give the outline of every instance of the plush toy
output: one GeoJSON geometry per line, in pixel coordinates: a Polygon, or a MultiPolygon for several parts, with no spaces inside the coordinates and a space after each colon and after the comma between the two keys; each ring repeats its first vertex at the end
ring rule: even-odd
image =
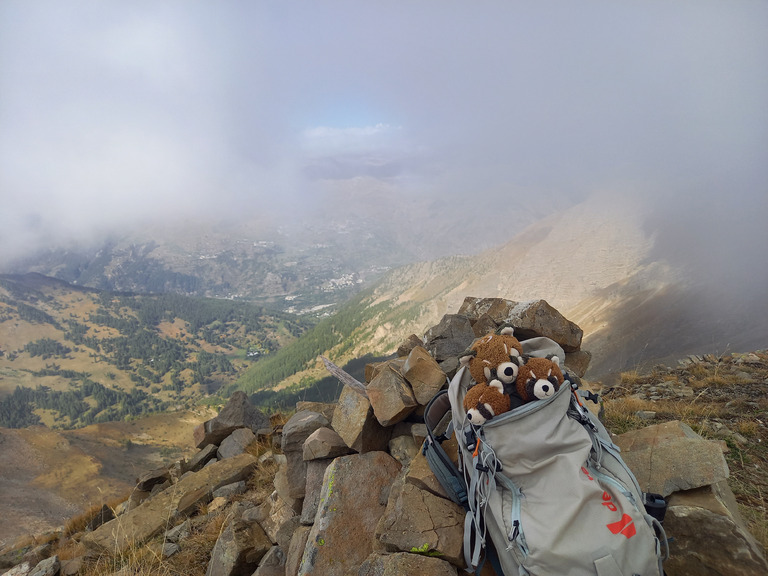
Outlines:
{"type": "Polygon", "coordinates": [[[516,381],[517,391],[521,398],[526,402],[542,399],[552,396],[560,387],[564,381],[564,377],[559,366],[559,359],[556,355],[549,358],[532,358],[526,357],[525,362],[519,369],[516,381]]]}
{"type": "Polygon", "coordinates": [[[513,327],[506,327],[496,333],[489,334],[475,341],[470,348],[460,359],[461,364],[467,366],[475,383],[468,391],[464,401],[464,407],[472,424],[479,425],[493,417],[512,408],[512,400],[508,392],[514,392],[514,385],[522,359],[522,347],[514,335],[513,327]],[[505,389],[506,384],[510,389],[505,389]]]}
{"type": "Polygon", "coordinates": [[[509,395],[504,392],[504,388],[502,384],[499,380],[495,379],[488,384],[481,382],[476,384],[469,389],[464,399],[464,407],[467,413],[467,417],[473,425],[481,425],[495,416],[511,409],[511,400],[509,395]]]}
{"type": "Polygon", "coordinates": [[[505,384],[513,384],[516,380],[523,352],[521,344],[514,336],[514,331],[512,327],[505,327],[497,333],[492,333],[476,340],[460,359],[460,365],[468,365],[471,376],[476,383],[490,383],[495,377],[505,384]]]}

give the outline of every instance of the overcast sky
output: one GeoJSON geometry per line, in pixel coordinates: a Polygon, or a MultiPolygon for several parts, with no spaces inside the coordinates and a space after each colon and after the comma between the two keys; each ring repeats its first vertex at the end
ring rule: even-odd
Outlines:
{"type": "Polygon", "coordinates": [[[447,1],[310,2],[1,0],[0,5],[0,263],[29,249],[123,229],[158,216],[253,212],[275,208],[296,210],[335,182],[387,183],[383,190],[454,200],[522,202],[551,197],[578,199],[595,190],[640,194],[668,206],[667,230],[659,242],[699,249],[698,258],[727,258],[734,247],[746,246],[752,265],[768,264],[768,8],[766,0],[453,2],[447,1]]]}

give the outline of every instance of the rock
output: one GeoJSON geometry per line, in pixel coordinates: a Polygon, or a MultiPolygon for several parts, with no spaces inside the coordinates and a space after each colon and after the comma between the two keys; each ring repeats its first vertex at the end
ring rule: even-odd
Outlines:
{"type": "Polygon", "coordinates": [[[444,315],[439,324],[429,329],[425,336],[425,348],[439,364],[448,358],[455,358],[461,355],[471,344],[475,337],[470,320],[460,313],[444,315]]]}
{"type": "Polygon", "coordinates": [[[299,498],[295,498],[291,495],[287,472],[288,467],[286,457],[281,454],[276,454],[275,459],[278,464],[278,469],[275,475],[273,482],[275,489],[281,500],[287,504],[295,512],[300,513],[302,504],[303,497],[299,498]]]}
{"type": "Polygon", "coordinates": [[[222,486],[248,478],[256,466],[256,458],[249,454],[241,454],[206,467],[194,474],[182,479],[170,489],[151,498],[117,518],[106,523],[94,531],[83,535],[82,542],[89,548],[101,551],[124,552],[131,544],[138,544],[145,541],[165,528],[169,518],[178,515],[185,515],[195,510],[200,503],[210,501],[213,491],[222,486]]]}
{"type": "Polygon", "coordinates": [[[359,569],[358,576],[396,576],[407,575],[430,576],[457,576],[458,572],[455,566],[437,557],[432,557],[415,553],[405,553],[383,554],[374,553],[365,560],[359,569]]]}
{"type": "Polygon", "coordinates": [[[325,471],[333,459],[310,460],[307,466],[306,487],[306,491],[301,514],[301,523],[305,525],[310,525],[314,523],[321,496],[325,471]]]}
{"type": "Polygon", "coordinates": [[[167,468],[163,467],[145,473],[138,477],[136,481],[136,490],[143,492],[150,492],[154,486],[162,484],[170,480],[170,474],[167,468]]]}
{"type": "Polygon", "coordinates": [[[480,317],[473,321],[471,320],[472,327],[476,338],[482,337],[490,333],[496,332],[499,327],[498,325],[491,315],[487,314],[480,315],[480,317]]]}
{"type": "Polygon", "coordinates": [[[278,546],[273,546],[267,553],[262,560],[257,569],[253,574],[253,576],[285,576],[285,568],[286,556],[282,549],[278,546]]]}
{"type": "Polygon", "coordinates": [[[665,530],[670,540],[670,557],[664,565],[667,576],[718,576],[728,574],[744,576],[762,576],[768,573],[768,565],[762,549],[745,527],[739,515],[735,499],[726,482],[722,481],[714,485],[676,493],[671,496],[664,523],[665,530]]]}
{"type": "Polygon", "coordinates": [[[386,511],[376,527],[376,539],[386,552],[408,552],[419,551],[423,553],[435,554],[458,567],[464,567],[463,542],[465,511],[461,506],[450,501],[437,497],[430,492],[420,489],[413,484],[401,481],[392,489],[386,511]]]}
{"type": "Polygon", "coordinates": [[[281,524],[276,534],[276,544],[284,551],[289,550],[291,541],[294,533],[301,525],[299,516],[294,516],[281,524]]]}
{"type": "Polygon", "coordinates": [[[245,519],[251,522],[256,522],[262,527],[272,543],[277,543],[278,539],[278,534],[281,526],[297,515],[290,505],[281,499],[276,490],[259,505],[243,513],[245,519]]]}
{"type": "Polygon", "coordinates": [[[405,481],[412,484],[420,489],[428,491],[436,496],[445,499],[449,498],[432,471],[424,455],[419,451],[410,462],[405,478],[405,481]]]}
{"type": "Polygon", "coordinates": [[[378,451],[364,454],[344,456],[333,460],[326,470],[320,505],[305,548],[298,574],[321,574],[328,576],[354,574],[372,551],[375,528],[386,507],[390,487],[400,470],[400,465],[388,454],[378,451]]]}
{"type": "Polygon", "coordinates": [[[235,509],[232,519],[226,524],[213,548],[206,572],[206,576],[244,576],[252,574],[258,566],[259,562],[272,547],[272,543],[259,524],[243,520],[241,511],[235,509]]]}
{"type": "Polygon", "coordinates": [[[250,403],[246,394],[241,391],[237,391],[232,394],[227,404],[216,417],[196,427],[193,432],[194,441],[197,448],[202,448],[210,444],[218,445],[225,438],[238,428],[248,428],[255,433],[260,429],[271,427],[269,419],[264,413],[250,403]]]}
{"type": "Polygon", "coordinates": [[[373,451],[385,450],[389,439],[390,431],[379,423],[373,413],[370,401],[364,396],[355,391],[352,387],[345,385],[342,390],[332,422],[332,427],[340,436],[348,447],[357,452],[362,453],[373,451]]]}
{"type": "Polygon", "coordinates": [[[84,556],[80,556],[67,560],[61,560],[60,576],[74,576],[80,573],[83,566],[84,560],[84,556]]]}
{"type": "Polygon", "coordinates": [[[350,454],[352,451],[337,432],[331,428],[325,427],[321,427],[314,431],[305,441],[303,447],[303,459],[306,461],[318,459],[334,458],[340,456],[350,454]]]}
{"type": "Polygon", "coordinates": [[[299,526],[294,533],[291,539],[289,549],[286,556],[285,573],[286,576],[297,576],[308,540],[311,529],[309,526],[299,526]]]}
{"type": "Polygon", "coordinates": [[[300,498],[304,496],[306,480],[306,464],[303,457],[303,445],[308,437],[319,428],[328,426],[329,422],[322,414],[308,411],[301,411],[292,416],[283,428],[282,441],[282,450],[286,458],[287,466],[286,471],[289,493],[292,498],[300,498]]]}
{"type": "Polygon", "coordinates": [[[2,576],[28,576],[32,570],[32,565],[28,562],[24,562],[3,573],[2,576]]]}
{"type": "Polygon", "coordinates": [[[688,490],[716,483],[729,477],[729,472],[727,464],[718,443],[706,440],[697,434],[687,425],[678,421],[671,421],[618,435],[614,440],[621,450],[623,459],[635,475],[643,491],[656,493],[666,496],[681,490],[688,490]]]}
{"type": "Polygon", "coordinates": [[[412,334],[406,338],[406,340],[401,343],[396,352],[398,357],[407,357],[410,353],[415,347],[423,347],[424,344],[422,339],[415,334],[412,334]]]}
{"type": "Polygon", "coordinates": [[[58,556],[55,555],[51,557],[41,561],[35,567],[29,574],[29,576],[57,576],[60,571],[60,562],[58,556]]]}
{"type": "Polygon", "coordinates": [[[88,523],[86,526],[86,531],[92,531],[94,530],[103,524],[115,518],[115,513],[107,504],[103,504],[101,508],[88,523]]]}
{"type": "Polygon", "coordinates": [[[296,412],[305,411],[310,411],[322,414],[329,422],[332,420],[334,411],[337,403],[312,402],[308,401],[300,401],[296,403],[296,412]]]}
{"type": "Polygon", "coordinates": [[[220,460],[244,453],[249,445],[257,439],[254,432],[247,428],[240,428],[233,431],[231,434],[221,441],[217,454],[217,459],[220,460]]]}
{"type": "Polygon", "coordinates": [[[486,314],[499,326],[507,324],[515,326],[515,336],[520,340],[540,336],[544,336],[550,338],[559,344],[566,353],[579,351],[583,334],[582,330],[575,324],[569,321],[558,311],[543,300],[538,300],[526,302],[518,302],[495,298],[484,298],[466,297],[458,313],[477,320],[486,314]]]}
{"type": "Polygon", "coordinates": [[[191,525],[188,519],[182,523],[167,531],[165,535],[165,540],[168,542],[177,543],[182,540],[189,536],[191,529],[191,525]]]}
{"type": "Polygon", "coordinates": [[[176,543],[169,542],[165,542],[162,547],[162,553],[163,557],[167,558],[174,555],[180,551],[180,546],[176,543]]]}
{"type": "Polygon", "coordinates": [[[225,497],[219,496],[220,497],[215,497],[211,500],[206,509],[207,514],[212,514],[222,510],[229,504],[229,499],[225,497]]]}
{"type": "Polygon", "coordinates": [[[411,460],[418,451],[418,447],[415,442],[412,436],[399,436],[391,438],[388,446],[390,455],[392,455],[404,468],[408,466],[411,460]]]}
{"type": "Polygon", "coordinates": [[[247,488],[246,482],[244,480],[237,482],[223,486],[219,488],[212,493],[213,498],[223,497],[229,499],[233,496],[245,493],[247,488]]]}
{"type": "MultiPolygon", "coordinates": [[[[508,300],[500,298],[488,298],[466,297],[458,310],[458,314],[469,318],[476,322],[483,318],[489,319],[496,327],[503,325],[510,316],[512,311],[519,303],[515,301],[508,300]]],[[[484,332],[478,336],[488,333],[484,332]]]]}
{"type": "Polygon", "coordinates": [[[421,346],[416,346],[409,354],[403,368],[403,375],[412,388],[414,397],[419,404],[426,405],[443,386],[447,384],[446,375],[432,356],[421,346]]]}
{"type": "Polygon", "coordinates": [[[592,354],[588,351],[578,350],[580,351],[567,352],[565,355],[564,368],[570,373],[574,374],[580,378],[583,378],[588,368],[592,358],[592,354]]]}
{"type": "Polygon", "coordinates": [[[425,423],[413,423],[411,426],[411,436],[414,440],[417,447],[421,447],[423,443],[427,436],[427,429],[425,423]]]}
{"type": "Polygon", "coordinates": [[[377,420],[384,427],[391,426],[405,419],[418,405],[410,385],[400,373],[390,368],[380,371],[367,386],[368,397],[377,420]]]}

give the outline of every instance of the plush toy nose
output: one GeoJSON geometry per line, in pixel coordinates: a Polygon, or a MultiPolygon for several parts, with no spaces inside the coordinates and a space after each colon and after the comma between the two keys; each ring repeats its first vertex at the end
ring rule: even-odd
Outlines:
{"type": "Polygon", "coordinates": [[[548,393],[550,388],[549,385],[543,385],[542,388],[543,392],[548,393]]]}

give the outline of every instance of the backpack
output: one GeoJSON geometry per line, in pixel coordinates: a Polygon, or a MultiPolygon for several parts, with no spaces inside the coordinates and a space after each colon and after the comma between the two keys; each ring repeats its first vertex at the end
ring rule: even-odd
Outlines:
{"type": "MultiPolygon", "coordinates": [[[[552,397],[527,403],[497,416],[476,427],[468,423],[462,402],[472,380],[466,367],[461,367],[446,389],[438,393],[427,406],[424,417],[428,432],[422,450],[447,495],[466,509],[464,548],[466,564],[478,574],[487,558],[500,576],[596,575],[601,576],[663,576],[662,564],[668,554],[667,541],[661,523],[666,504],[661,496],[643,493],[602,423],[583,406],[575,378],[564,373],[566,380],[552,397]],[[459,446],[457,469],[441,445],[454,432],[459,446]]],[[[543,357],[553,353],[564,357],[561,347],[547,337],[521,341],[525,355],[543,357]]]]}

